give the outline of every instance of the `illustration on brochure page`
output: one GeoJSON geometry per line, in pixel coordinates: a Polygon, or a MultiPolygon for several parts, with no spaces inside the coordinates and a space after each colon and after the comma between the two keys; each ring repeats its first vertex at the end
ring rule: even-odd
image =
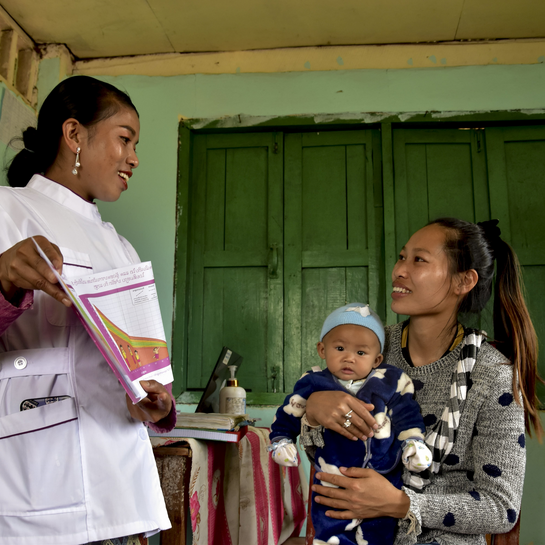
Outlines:
{"type": "Polygon", "coordinates": [[[41,257],[47,262],[70,299],[77,314],[88,332],[133,402],[137,403],[147,395],[140,384],[140,380],[156,380],[164,385],[173,382],[173,377],[159,305],[151,262],[140,263],[100,273],[68,278],[58,274],[40,247],[36,245],[41,257]]]}

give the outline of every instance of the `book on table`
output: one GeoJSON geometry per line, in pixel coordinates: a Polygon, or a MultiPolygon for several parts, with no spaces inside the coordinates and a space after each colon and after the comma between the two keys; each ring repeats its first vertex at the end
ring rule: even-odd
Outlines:
{"type": "Polygon", "coordinates": [[[255,421],[246,414],[242,415],[221,414],[209,413],[177,413],[177,422],[174,429],[165,433],[159,433],[152,430],[148,430],[153,446],[160,446],[168,442],[172,443],[171,438],[177,438],[181,439],[188,438],[228,442],[239,442],[245,435],[247,431],[248,425],[253,425],[255,421]],[[165,441],[159,441],[162,437],[165,441]]]}
{"type": "Polygon", "coordinates": [[[217,431],[232,431],[246,424],[251,420],[248,414],[240,415],[213,413],[191,413],[177,412],[177,419],[176,428],[186,428],[205,429],[217,431]]]}
{"type": "Polygon", "coordinates": [[[174,443],[189,438],[214,441],[238,443],[246,434],[249,425],[245,424],[234,430],[219,430],[192,428],[181,428],[177,427],[170,431],[163,434],[148,430],[151,442],[153,447],[161,446],[174,443]]]}
{"type": "Polygon", "coordinates": [[[219,392],[224,382],[229,376],[228,365],[236,365],[240,368],[243,358],[238,354],[227,347],[223,347],[214,367],[194,413],[178,412],[176,427],[172,430],[163,434],[148,430],[153,446],[159,446],[167,443],[171,444],[173,438],[192,438],[228,442],[239,442],[245,435],[249,424],[253,425],[257,419],[250,418],[248,414],[240,415],[219,413],[219,392]]]}

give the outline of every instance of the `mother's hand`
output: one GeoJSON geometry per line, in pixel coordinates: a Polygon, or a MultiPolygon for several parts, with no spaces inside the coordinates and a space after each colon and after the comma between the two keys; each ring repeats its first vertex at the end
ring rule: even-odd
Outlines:
{"type": "Polygon", "coordinates": [[[319,391],[314,393],[307,399],[306,410],[306,417],[311,426],[321,425],[350,439],[366,439],[373,436],[373,432],[378,426],[374,418],[369,411],[375,407],[366,403],[343,391],[319,391]],[[351,424],[347,427],[343,426],[347,421],[351,424]],[[349,419],[346,415],[351,411],[349,419]]]}
{"type": "Polygon", "coordinates": [[[340,471],[346,476],[335,475],[319,472],[315,474],[319,480],[333,484],[341,488],[333,488],[320,485],[313,485],[312,490],[316,492],[315,502],[336,509],[325,512],[327,516],[337,519],[366,519],[387,516],[398,518],[404,518],[409,510],[410,506],[410,500],[406,494],[392,485],[386,478],[371,469],[353,468],[340,467],[340,471]]]}
{"type": "MultiPolygon", "coordinates": [[[[68,307],[71,303],[64,291],[59,287],[57,279],[44,259],[40,256],[32,239],[27,238],[5,251],[0,257],[0,289],[6,300],[12,303],[18,299],[23,290],[40,290],[50,295],[68,307]]],[[[35,240],[58,272],[62,273],[63,257],[58,247],[42,236],[35,236],[35,240]]]]}

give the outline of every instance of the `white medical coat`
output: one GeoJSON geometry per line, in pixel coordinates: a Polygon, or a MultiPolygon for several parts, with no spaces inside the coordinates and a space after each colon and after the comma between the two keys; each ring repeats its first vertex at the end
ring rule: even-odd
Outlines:
{"type": "MultiPolygon", "coordinates": [[[[145,426],[131,417],[127,409],[124,390],[74,313],[44,293],[35,291],[33,306],[17,318],[0,337],[0,544],[5,545],[72,545],[139,533],[151,534],[170,527],[151,446],[145,426]],[[22,412],[19,405],[24,399],[66,395],[71,398],[22,412]]],[[[140,261],[134,249],[111,225],[102,221],[96,205],[87,202],[66,188],[36,174],[25,188],[0,187],[0,254],[18,242],[33,235],[42,235],[60,247],[64,259],[63,272],[69,277],[126,266],[140,261]]]]}

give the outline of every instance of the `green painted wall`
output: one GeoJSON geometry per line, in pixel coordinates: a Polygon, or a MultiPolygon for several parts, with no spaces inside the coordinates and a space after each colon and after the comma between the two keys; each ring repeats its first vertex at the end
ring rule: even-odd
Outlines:
{"type": "MultiPolygon", "coordinates": [[[[134,244],[142,259],[153,261],[167,337],[171,334],[176,211],[177,135],[179,116],[190,118],[216,118],[238,115],[269,117],[308,114],[314,114],[319,122],[341,117],[346,119],[362,117],[364,113],[381,112],[398,112],[405,113],[430,111],[447,112],[468,112],[502,110],[545,110],[545,64],[519,66],[496,66],[449,68],[444,67],[415,70],[369,70],[272,74],[200,75],[169,77],[122,76],[103,78],[130,93],[140,113],[141,121],[141,142],[138,148],[140,166],[131,180],[130,189],[118,202],[99,205],[105,220],[112,221],[120,232],[134,244]]],[[[521,544],[545,545],[545,527],[540,521],[545,503],[545,458],[543,448],[531,439],[528,443],[529,462],[523,506],[521,544]]],[[[40,102],[50,89],[59,68],[53,61],[40,68],[40,102]]],[[[270,423],[270,408],[256,409],[255,415],[264,414],[263,425],[270,423]]],[[[377,120],[381,116],[366,116],[377,120]]]]}

